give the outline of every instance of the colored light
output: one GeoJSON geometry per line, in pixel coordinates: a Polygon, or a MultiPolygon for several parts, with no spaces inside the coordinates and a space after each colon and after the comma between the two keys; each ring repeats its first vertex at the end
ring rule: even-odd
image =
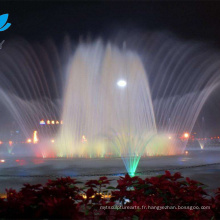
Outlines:
{"type": "Polygon", "coordinates": [[[87,142],[87,140],[84,134],[82,137],[82,143],[87,142]]]}
{"type": "Polygon", "coordinates": [[[0,141],[0,145],[4,142],[0,141]]]}
{"type": "Polygon", "coordinates": [[[63,121],[61,119],[60,124],[63,124],[63,121]]]}
{"type": "Polygon", "coordinates": [[[184,138],[189,138],[189,133],[184,133],[184,138]]]}
{"type": "Polygon", "coordinates": [[[56,121],[56,124],[59,124],[59,121],[56,121]]]}
{"type": "Polygon", "coordinates": [[[186,156],[188,153],[188,151],[185,151],[186,156]]]}
{"type": "Polygon", "coordinates": [[[168,139],[172,139],[171,135],[170,137],[169,135],[168,139]]]}
{"type": "Polygon", "coordinates": [[[12,146],[13,142],[11,141],[9,141],[9,145],[12,146]]]}
{"type": "Polygon", "coordinates": [[[25,142],[30,143],[33,141],[31,139],[26,139],[28,140],[25,142]]]}
{"type": "Polygon", "coordinates": [[[2,163],[4,163],[6,161],[3,159],[1,160],[0,161],[2,163]]]}
{"type": "Polygon", "coordinates": [[[52,138],[51,143],[54,143],[56,141],[53,139],[52,138]]]}
{"type": "Polygon", "coordinates": [[[51,124],[55,124],[55,123],[54,119],[52,122],[51,120],[51,124]]]}
{"type": "Polygon", "coordinates": [[[50,120],[47,120],[47,124],[50,124],[50,120]]]}
{"type": "Polygon", "coordinates": [[[40,125],[45,125],[45,121],[43,120],[41,120],[40,123],[40,125]]]}
{"type": "Polygon", "coordinates": [[[127,171],[128,169],[129,176],[133,177],[134,176],[135,176],[136,171],[138,164],[140,160],[140,156],[136,156],[138,157],[135,157],[131,164],[131,166],[129,167],[126,166],[127,171]]]}
{"type": "Polygon", "coordinates": [[[37,131],[34,131],[33,136],[33,142],[34,144],[38,143],[37,131]]]}

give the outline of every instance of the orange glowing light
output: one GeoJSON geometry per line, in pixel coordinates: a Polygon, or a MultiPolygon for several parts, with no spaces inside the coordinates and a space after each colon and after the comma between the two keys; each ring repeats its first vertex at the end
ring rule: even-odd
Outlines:
{"type": "Polygon", "coordinates": [[[63,124],[63,121],[61,119],[60,124],[63,124]]]}
{"type": "Polygon", "coordinates": [[[4,142],[0,141],[0,145],[4,142]]]}
{"type": "Polygon", "coordinates": [[[37,132],[38,131],[34,131],[33,136],[33,142],[34,144],[38,143],[39,139],[38,141],[37,132]]]}
{"type": "Polygon", "coordinates": [[[28,140],[25,142],[30,143],[33,141],[31,139],[26,139],[28,140]]]}
{"type": "Polygon", "coordinates": [[[51,143],[54,143],[56,141],[53,139],[52,138],[51,143]]]}
{"type": "Polygon", "coordinates": [[[188,153],[188,151],[185,151],[186,156],[188,153]]]}
{"type": "Polygon", "coordinates": [[[47,120],[47,124],[50,124],[50,120],[47,120]]]}
{"type": "Polygon", "coordinates": [[[55,121],[53,120],[52,119],[51,124],[55,124],[55,121]]]}
{"type": "Polygon", "coordinates": [[[59,124],[59,121],[56,121],[56,124],[59,124]]]}
{"type": "MultiPolygon", "coordinates": [[[[112,197],[112,195],[111,194],[97,193],[95,194],[97,195],[101,195],[101,198],[108,198],[108,199],[112,197]]],[[[86,199],[87,197],[87,195],[86,194],[82,194],[80,195],[84,198],[82,199],[86,199]]],[[[93,195],[89,198],[93,198],[96,196],[94,195],[93,195]]]]}
{"type": "Polygon", "coordinates": [[[12,146],[13,142],[11,141],[9,141],[9,145],[12,146]]]}
{"type": "Polygon", "coordinates": [[[1,160],[0,161],[2,163],[4,163],[6,161],[3,159],[1,160]]]}
{"type": "Polygon", "coordinates": [[[189,138],[189,133],[185,132],[187,133],[184,133],[184,138],[189,138]]]}
{"type": "Polygon", "coordinates": [[[173,138],[170,136],[167,138],[171,140],[173,138]]]}

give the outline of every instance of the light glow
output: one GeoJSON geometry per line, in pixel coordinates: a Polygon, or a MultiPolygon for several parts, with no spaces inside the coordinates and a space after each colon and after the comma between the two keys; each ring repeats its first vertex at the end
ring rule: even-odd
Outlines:
{"type": "Polygon", "coordinates": [[[88,142],[87,141],[87,140],[84,134],[82,137],[82,143],[88,142]]]}
{"type": "Polygon", "coordinates": [[[184,133],[184,138],[189,138],[189,133],[185,132],[187,133],[184,133]]]}
{"type": "Polygon", "coordinates": [[[125,87],[127,84],[128,83],[124,80],[119,80],[117,83],[118,86],[121,87],[125,87]]]}
{"type": "Polygon", "coordinates": [[[30,143],[33,141],[30,139],[31,138],[27,139],[27,141],[25,142],[30,143]]]}
{"type": "Polygon", "coordinates": [[[39,139],[38,141],[37,133],[36,129],[33,134],[33,142],[34,144],[38,143],[39,139]]]}
{"type": "Polygon", "coordinates": [[[40,125],[45,125],[45,121],[43,120],[41,120],[40,123],[40,125]]]}

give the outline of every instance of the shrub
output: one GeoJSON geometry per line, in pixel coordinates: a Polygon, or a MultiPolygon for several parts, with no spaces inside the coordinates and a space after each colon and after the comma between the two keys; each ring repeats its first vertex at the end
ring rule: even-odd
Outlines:
{"type": "Polygon", "coordinates": [[[110,180],[106,177],[101,177],[97,180],[88,180],[85,184],[69,177],[50,180],[44,185],[38,184],[36,185],[24,184],[23,188],[18,192],[12,189],[7,189],[7,199],[0,199],[0,218],[21,218],[72,219],[216,219],[220,218],[220,188],[218,189],[214,198],[207,195],[203,188],[204,185],[188,178],[184,179],[178,172],[172,175],[167,170],[164,175],[143,179],[139,177],[130,177],[128,174],[118,179],[118,185],[114,187],[110,185],[110,180]],[[110,197],[103,194],[111,193],[110,197]]]}

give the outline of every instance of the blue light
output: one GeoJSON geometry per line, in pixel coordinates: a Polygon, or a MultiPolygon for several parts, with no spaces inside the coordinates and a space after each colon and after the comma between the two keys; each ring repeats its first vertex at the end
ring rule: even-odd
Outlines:
{"type": "Polygon", "coordinates": [[[45,125],[45,121],[41,120],[43,121],[40,121],[40,125],[45,125]]]}

